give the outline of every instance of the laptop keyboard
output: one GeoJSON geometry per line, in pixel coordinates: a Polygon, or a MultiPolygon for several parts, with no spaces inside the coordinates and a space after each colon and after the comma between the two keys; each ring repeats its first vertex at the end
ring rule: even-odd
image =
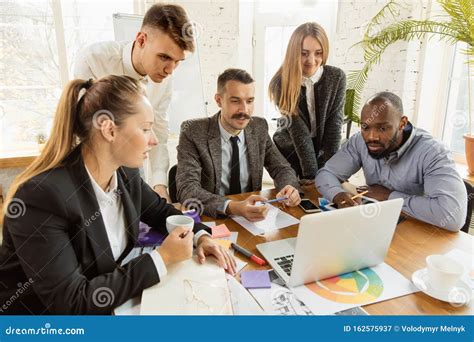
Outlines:
{"type": "Polygon", "coordinates": [[[280,257],[274,259],[277,263],[283,270],[288,276],[290,276],[293,263],[294,255],[289,255],[280,257]]]}

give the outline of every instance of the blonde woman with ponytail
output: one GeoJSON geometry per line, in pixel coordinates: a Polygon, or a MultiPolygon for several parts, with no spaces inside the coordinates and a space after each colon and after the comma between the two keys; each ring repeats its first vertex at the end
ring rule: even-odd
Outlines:
{"type": "Polygon", "coordinates": [[[152,129],[154,116],[152,108],[138,82],[126,76],[108,76],[96,81],[73,80],[65,87],[58,106],[50,138],[40,156],[22,173],[15,179],[7,195],[4,211],[3,243],[0,248],[0,314],[111,314],[115,308],[129,299],[140,295],[142,290],[166,279],[167,266],[191,257],[194,243],[201,263],[210,254],[215,256],[221,266],[233,274],[235,262],[211,237],[206,226],[196,223],[192,232],[181,226],[169,233],[159,248],[123,263],[137,241],[140,220],[162,233],[167,234],[165,221],[169,215],[182,215],[141,180],[138,169],[148,157],[150,149],[158,144],[152,129]]]}
{"type": "Polygon", "coordinates": [[[343,120],[346,80],[344,72],[340,69],[326,64],[329,52],[329,45],[328,38],[323,28],[317,23],[309,22],[299,26],[291,36],[283,63],[271,80],[269,87],[270,100],[276,105],[282,115],[279,121],[279,127],[273,138],[277,147],[290,163],[298,175],[302,184],[313,183],[318,169],[322,167],[327,160],[332,157],[339,148],[343,120]]]}

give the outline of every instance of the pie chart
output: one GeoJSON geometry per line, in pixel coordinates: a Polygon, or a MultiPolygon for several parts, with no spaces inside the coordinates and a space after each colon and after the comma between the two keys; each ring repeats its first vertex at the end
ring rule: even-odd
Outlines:
{"type": "Polygon", "coordinates": [[[356,304],[362,304],[374,301],[382,294],[384,288],[383,283],[379,276],[370,268],[360,270],[337,276],[313,283],[305,285],[309,290],[323,298],[337,303],[356,304]]]}

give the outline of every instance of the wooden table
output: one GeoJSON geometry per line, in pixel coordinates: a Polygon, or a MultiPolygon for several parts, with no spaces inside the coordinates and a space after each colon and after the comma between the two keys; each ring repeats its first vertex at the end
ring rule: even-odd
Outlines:
{"type": "MultiPolygon", "coordinates": [[[[385,262],[395,269],[409,280],[413,272],[426,266],[425,259],[429,254],[443,254],[455,248],[459,249],[469,254],[474,254],[474,237],[463,232],[453,233],[414,219],[409,218],[397,226],[394,237],[388,252],[385,262]]],[[[421,315],[425,314],[434,315],[473,315],[474,299],[467,306],[456,307],[428,296],[421,292],[408,295],[382,302],[364,306],[365,310],[372,315],[421,315]]],[[[224,222],[230,230],[238,233],[238,244],[260,256],[256,248],[257,244],[296,236],[298,231],[297,225],[274,231],[263,236],[254,236],[230,218],[218,220],[203,216],[203,221],[215,221],[219,224],[224,222]]],[[[310,186],[304,189],[306,198],[310,198],[317,203],[318,194],[314,187],[310,186]]],[[[284,210],[298,219],[302,217],[304,213],[299,207],[284,210]]],[[[275,198],[276,190],[265,190],[254,194],[260,194],[268,198],[275,198]]],[[[265,269],[269,267],[259,266],[250,262],[244,270],[265,269]]],[[[229,196],[230,199],[241,200],[249,196],[249,193],[229,196]]]]}

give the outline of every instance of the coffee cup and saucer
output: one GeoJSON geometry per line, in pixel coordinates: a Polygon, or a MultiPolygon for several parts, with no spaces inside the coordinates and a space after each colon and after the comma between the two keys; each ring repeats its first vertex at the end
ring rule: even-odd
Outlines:
{"type": "Polygon", "coordinates": [[[471,299],[472,293],[471,287],[463,278],[465,271],[463,265],[459,262],[449,257],[442,255],[431,255],[426,258],[427,267],[419,270],[412,274],[412,280],[415,286],[421,291],[430,296],[439,300],[447,302],[457,306],[461,306],[469,303],[471,299]]]}

